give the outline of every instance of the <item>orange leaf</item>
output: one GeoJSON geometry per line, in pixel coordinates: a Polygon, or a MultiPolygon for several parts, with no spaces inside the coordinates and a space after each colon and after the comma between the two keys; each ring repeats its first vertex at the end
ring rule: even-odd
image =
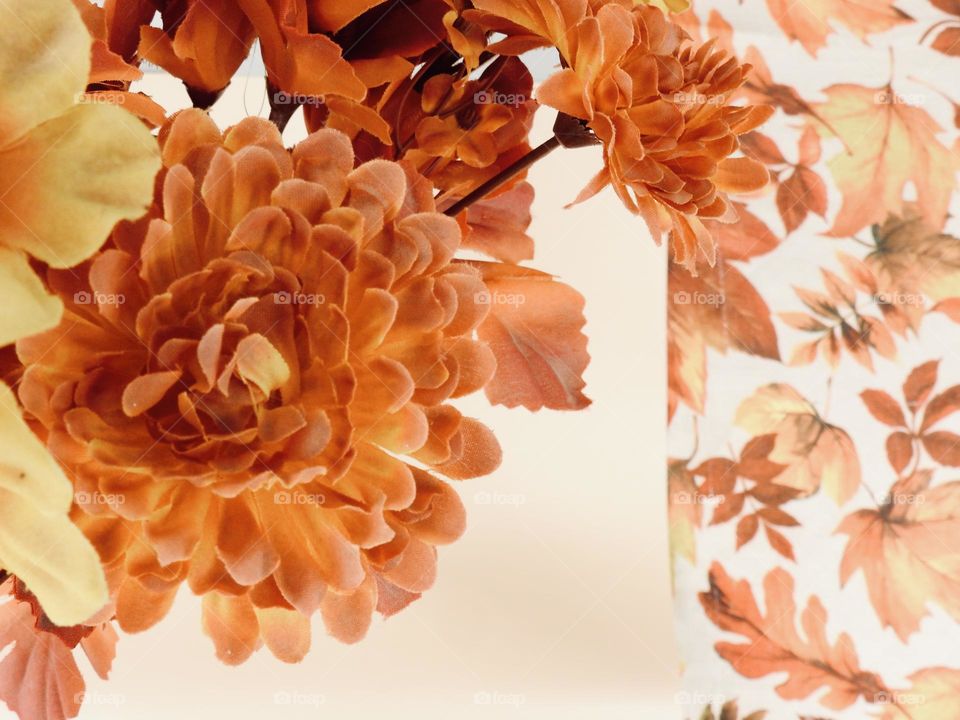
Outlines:
{"type": "Polygon", "coordinates": [[[820,688],[826,687],[830,690],[820,698],[821,705],[836,710],[847,708],[861,696],[871,698],[884,688],[878,676],[860,670],[858,658],[850,637],[842,633],[832,646],[826,638],[827,612],[819,599],[813,595],[799,618],[805,637],[801,637],[795,625],[794,579],[780,567],[768,573],[763,582],[766,599],[766,615],[760,611],[749,583],[745,580],[734,581],[716,561],[709,571],[710,590],[698,595],[707,617],[722,630],[742,635],[746,643],[717,642],[714,649],[741,675],[753,679],[776,673],[787,673],[787,679],[775,688],[780,697],[789,700],[804,699],[820,688]]]}
{"type": "Polygon", "coordinates": [[[735,202],[731,203],[738,216],[737,222],[725,223],[717,221],[705,221],[704,223],[716,240],[720,257],[729,260],[748,260],[774,250],[779,244],[780,240],[761,219],[749,211],[744,203],[735,202]]]}
{"type": "Polygon", "coordinates": [[[890,435],[886,442],[886,448],[889,461],[894,470],[899,474],[903,472],[913,458],[914,449],[912,436],[904,432],[895,432],[890,435]]]}
{"type": "Polygon", "coordinates": [[[960,28],[952,27],[948,27],[938,34],[931,45],[932,48],[948,56],[960,56],[960,28]]]}
{"type": "Polygon", "coordinates": [[[921,431],[925,431],[944,418],[960,409],[960,384],[949,388],[943,392],[932,398],[926,408],[921,426],[921,431]]]}
{"type": "Polygon", "coordinates": [[[883,391],[867,389],[861,393],[861,397],[871,414],[879,421],[893,427],[906,427],[906,421],[899,405],[890,395],[883,391]]]}
{"type": "Polygon", "coordinates": [[[836,20],[864,40],[868,34],[883,32],[903,23],[912,22],[911,18],[894,6],[895,0],[872,0],[868,3],[858,0],[806,0],[802,3],[789,0],[767,0],[768,8],[786,36],[794,40],[798,40],[809,53],[815,56],[818,50],[826,44],[826,38],[834,31],[829,20],[836,20]]]}
{"type": "Polygon", "coordinates": [[[936,432],[923,435],[922,440],[924,447],[938,464],[955,467],[960,466],[960,436],[950,432],[936,432]]]}
{"type": "Polygon", "coordinates": [[[717,505],[711,518],[710,524],[715,525],[724,523],[739,515],[743,508],[746,497],[744,493],[736,493],[725,497],[725,502],[717,505]]]}
{"type": "Polygon", "coordinates": [[[759,526],[759,521],[756,514],[745,515],[738,523],[736,530],[736,545],[737,549],[748,543],[755,536],[759,526]]]}
{"type": "Polygon", "coordinates": [[[818,107],[820,114],[844,142],[847,149],[828,162],[835,181],[843,196],[843,202],[829,235],[836,237],[852,236],[866,226],[885,220],[888,214],[901,212],[905,187],[912,182],[917,192],[917,204],[923,217],[935,228],[941,227],[945,218],[950,197],[956,185],[956,161],[951,151],[936,138],[941,129],[924,109],[908,105],[888,87],[873,88],[841,83],[823,90],[829,99],[818,107]]]}
{"type": "Polygon", "coordinates": [[[813,493],[822,486],[829,496],[840,506],[851,498],[859,486],[861,477],[859,460],[851,438],[845,431],[824,421],[813,406],[792,387],[782,384],[772,384],[763,387],[741,403],[736,415],[735,423],[754,435],[776,432],[777,437],[774,449],[769,456],[770,460],[788,466],[777,479],[778,484],[794,488],[805,494],[813,493]]]}
{"type": "Polygon", "coordinates": [[[786,164],[787,162],[776,143],[768,136],[758,131],[754,131],[744,135],[740,139],[741,147],[745,154],[765,164],[769,165],[786,164]]]}
{"type": "Polygon", "coordinates": [[[580,330],[585,323],[582,296],[570,287],[556,281],[547,274],[513,265],[490,263],[475,263],[483,273],[487,292],[474,300],[490,305],[490,313],[477,330],[480,338],[488,343],[497,360],[497,371],[485,390],[490,402],[510,407],[523,406],[530,410],[550,409],[582,409],[591,402],[582,392],[585,385],[582,375],[589,362],[586,338],[580,330]]]}
{"type": "Polygon", "coordinates": [[[865,258],[865,263],[877,278],[880,290],[887,293],[912,296],[913,303],[905,306],[881,305],[881,309],[905,311],[910,315],[911,326],[915,328],[923,311],[923,295],[937,301],[960,296],[960,240],[944,233],[917,213],[917,207],[909,204],[901,215],[890,215],[874,233],[877,249],[865,258]]]}
{"type": "Polygon", "coordinates": [[[63,720],[77,716],[85,685],[71,651],[56,634],[34,630],[35,620],[27,603],[9,599],[0,608],[0,649],[8,650],[0,664],[0,696],[11,710],[23,718],[42,718],[46,720],[63,720]]]}
{"type": "Polygon", "coordinates": [[[955,540],[960,532],[960,482],[954,481],[929,489],[930,472],[921,472],[893,486],[884,506],[877,510],[860,510],[845,517],[836,531],[850,536],[839,570],[842,585],[858,570],[863,571],[872,604],[884,627],[892,627],[903,642],[918,629],[929,602],[937,603],[956,619],[960,620],[960,553],[955,540]]]}
{"type": "Polygon", "coordinates": [[[826,187],[819,175],[808,168],[799,166],[791,176],[779,186],[776,197],[778,209],[788,233],[798,228],[806,218],[809,212],[824,216],[827,209],[827,192],[826,187]]]}
{"type": "MultiPolygon", "coordinates": [[[[892,699],[900,697],[910,700],[909,709],[909,720],[942,720],[960,717],[960,671],[944,667],[933,667],[923,669],[909,676],[912,685],[904,691],[897,691],[892,699]]],[[[879,720],[903,720],[906,712],[903,704],[887,700],[879,720]]]]}
{"type": "Polygon", "coordinates": [[[796,561],[792,545],[784,535],[770,526],[765,526],[765,532],[769,543],[772,548],[781,555],[790,560],[796,561]]]}
{"type": "Polygon", "coordinates": [[[668,353],[668,380],[672,401],[681,400],[694,410],[701,411],[705,397],[706,373],[706,350],[708,346],[722,352],[732,349],[771,359],[779,359],[778,339],[766,303],[747,278],[731,265],[720,261],[714,268],[701,268],[701,274],[695,277],[685,268],[675,263],[670,264],[668,279],[668,320],[669,328],[668,353]]]}
{"type": "Polygon", "coordinates": [[[925,403],[937,381],[939,364],[939,360],[934,360],[919,366],[912,371],[903,385],[903,393],[909,409],[914,412],[925,403]]]}
{"type": "Polygon", "coordinates": [[[800,524],[793,516],[779,508],[775,507],[765,507],[758,510],[758,515],[766,522],[775,525],[790,527],[794,527],[800,524]]]}
{"type": "Polygon", "coordinates": [[[532,258],[534,253],[534,241],[526,232],[531,222],[530,208],[534,197],[533,186],[526,182],[522,182],[502,194],[476,202],[467,210],[466,221],[468,228],[462,247],[476,250],[503,262],[518,263],[532,258]]]}

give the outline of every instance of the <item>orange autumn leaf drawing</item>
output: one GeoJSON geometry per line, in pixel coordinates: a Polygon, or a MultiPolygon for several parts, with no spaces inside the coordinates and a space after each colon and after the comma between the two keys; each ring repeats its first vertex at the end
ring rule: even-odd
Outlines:
{"type": "Polygon", "coordinates": [[[797,164],[791,164],[792,174],[780,183],[777,190],[777,206],[788,234],[797,229],[811,212],[824,218],[827,211],[827,190],[822,178],[810,167],[819,161],[821,153],[820,142],[816,133],[809,125],[804,131],[799,141],[799,151],[797,164]]]}
{"type": "Polygon", "coordinates": [[[851,84],[836,84],[823,90],[828,99],[816,108],[831,129],[823,128],[824,133],[837,135],[846,147],[828,163],[835,182],[844,199],[829,234],[835,237],[847,237],[872,224],[884,221],[888,214],[903,212],[905,186],[910,182],[916,187],[918,211],[935,229],[943,225],[951,195],[956,186],[957,161],[952,153],[937,137],[943,130],[925,109],[908,104],[890,85],[874,88],[851,84]]]}
{"type": "Polygon", "coordinates": [[[709,591],[698,594],[701,604],[708,618],[722,630],[743,636],[744,641],[740,643],[722,641],[715,644],[716,652],[740,674],[752,679],[783,673],[788,677],[775,688],[778,695],[786,700],[800,700],[826,688],[819,701],[823,706],[836,710],[846,709],[862,697],[870,702],[889,693],[882,681],[876,674],[862,670],[851,638],[844,632],[831,644],[826,635],[827,610],[817,596],[812,596],[800,616],[801,635],[795,623],[797,608],[794,598],[794,579],[781,567],[771,571],[764,577],[765,613],[760,610],[750,584],[746,580],[734,581],[719,563],[713,562],[709,574],[709,591]]]}
{"type": "Polygon", "coordinates": [[[960,292],[960,239],[941,231],[926,221],[913,204],[907,204],[901,214],[888,216],[884,222],[872,228],[872,239],[875,247],[864,259],[864,263],[876,279],[876,294],[901,302],[880,305],[889,324],[904,327],[904,322],[914,330],[918,327],[925,309],[925,299],[929,298],[937,304],[931,310],[944,312],[956,320],[955,308],[960,292]]]}
{"type": "Polygon", "coordinates": [[[820,140],[814,128],[808,125],[804,130],[798,143],[797,163],[789,161],[770,137],[758,131],[754,131],[742,139],[745,154],[765,164],[770,170],[772,184],[776,185],[776,204],[788,235],[801,226],[810,212],[822,217],[826,216],[828,199],[826,186],[823,180],[811,167],[819,161],[821,153],[820,140]]]}
{"type": "Polygon", "coordinates": [[[787,466],[777,480],[778,484],[794,488],[807,496],[822,488],[837,505],[842,505],[850,499],[859,487],[861,479],[860,462],[853,441],[845,430],[827,423],[812,404],[791,387],[784,384],[771,384],[761,388],[741,403],[736,413],[735,424],[754,435],[776,433],[775,446],[768,456],[771,461],[787,466]]]}
{"type": "Polygon", "coordinates": [[[826,293],[797,287],[794,290],[808,312],[780,312],[777,316],[788,325],[816,338],[796,347],[791,354],[791,365],[806,365],[814,362],[820,354],[832,368],[837,368],[845,352],[870,372],[874,369],[873,353],[889,360],[895,360],[898,355],[893,333],[906,337],[908,329],[916,329],[918,305],[899,301],[905,297],[901,292],[881,292],[879,281],[867,264],[845,253],[838,253],[837,257],[843,268],[845,278],[825,268],[820,269],[826,293]]]}
{"type": "Polygon", "coordinates": [[[497,370],[484,390],[492,403],[513,407],[521,405],[530,410],[551,409],[581,409],[591,402],[581,391],[585,385],[581,376],[589,361],[585,337],[580,330],[584,324],[582,296],[570,287],[556,281],[546,273],[507,264],[475,263],[481,272],[486,288],[475,300],[480,304],[489,306],[490,313],[478,328],[479,339],[489,345],[497,359],[497,370]]]}
{"type": "Polygon", "coordinates": [[[903,385],[903,392],[906,403],[907,413],[902,410],[899,403],[884,390],[868,389],[861,393],[861,398],[870,412],[877,420],[893,429],[886,442],[887,455],[891,465],[897,473],[902,473],[915,458],[919,460],[921,446],[937,464],[955,467],[960,466],[960,435],[947,430],[934,428],[940,421],[960,410],[960,385],[950,387],[927,401],[937,380],[939,361],[930,361],[914,369],[903,385]]]}
{"type": "Polygon", "coordinates": [[[702,412],[706,396],[706,363],[708,346],[723,353],[732,349],[771,359],[779,359],[776,331],[770,318],[769,308],[744,275],[730,264],[721,264],[693,278],[682,266],[671,264],[668,278],[669,304],[668,374],[671,416],[678,403],[682,402],[698,412],[702,412]],[[736,303],[723,302],[727,296],[736,297],[736,303]]]}
{"type": "Polygon", "coordinates": [[[936,22],[925,32],[921,42],[925,40],[932,35],[936,34],[929,47],[943,54],[954,57],[960,56],[960,3],[955,0],[929,0],[932,5],[953,17],[936,22]]]}
{"type": "Polygon", "coordinates": [[[780,506],[802,494],[797,489],[775,482],[786,467],[771,460],[769,456],[775,447],[776,438],[773,434],[754,437],[744,445],[737,460],[720,457],[710,458],[691,470],[694,477],[702,477],[703,481],[697,490],[698,496],[716,498],[717,502],[710,521],[711,525],[723,524],[739,517],[736,532],[736,550],[752,541],[762,527],[772,549],[788,559],[794,560],[793,545],[777,527],[795,527],[800,523],[780,506]],[[744,509],[749,509],[748,513],[741,516],[744,509]]]}
{"type": "Polygon", "coordinates": [[[870,34],[884,32],[900,24],[912,22],[912,18],[895,6],[897,0],[806,0],[799,2],[788,0],[766,0],[769,11],[787,37],[800,42],[807,52],[815,56],[820,49],[825,46],[829,35],[834,32],[831,21],[836,21],[864,40],[870,34]]]}
{"type": "Polygon", "coordinates": [[[884,627],[891,627],[904,643],[910,635],[919,630],[921,621],[928,614],[927,605],[933,603],[940,606],[955,619],[960,620],[960,551],[956,543],[960,528],[960,480],[931,487],[932,471],[920,470],[894,484],[880,508],[859,510],[844,518],[836,531],[849,537],[840,568],[841,585],[845,585],[858,569],[863,572],[872,605],[884,627]]]}
{"type": "Polygon", "coordinates": [[[680,264],[671,262],[668,271],[668,387],[669,417],[673,417],[677,404],[682,402],[697,412],[702,412],[705,400],[707,347],[722,353],[732,349],[773,360],[780,360],[779,343],[768,305],[744,274],[727,261],[747,261],[772,251],[780,241],[762,221],[741,204],[734,204],[740,219],[736,224],[705,223],[718,244],[718,261],[714,267],[703,267],[696,277],[680,264]]]}

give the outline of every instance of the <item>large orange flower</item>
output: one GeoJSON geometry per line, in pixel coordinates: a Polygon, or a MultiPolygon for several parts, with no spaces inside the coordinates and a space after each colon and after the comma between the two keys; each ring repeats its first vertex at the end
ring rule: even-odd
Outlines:
{"type": "Polygon", "coordinates": [[[391,615],[432,584],[437,546],[454,540],[464,528],[463,505],[437,473],[456,479],[486,474],[499,464],[500,450],[490,431],[446,402],[485,386],[496,369],[493,354],[474,332],[491,308],[478,266],[452,260],[461,236],[457,222],[434,211],[430,185],[399,164],[377,159],[355,169],[350,141],[336,130],[321,130],[288,152],[273,124],[250,118],[222,135],[203,112],[191,110],[176,115],[160,132],[165,167],[154,218],[118,228],[109,245],[75,274],[53,271],[47,279],[68,306],[60,327],[17,344],[25,369],[19,397],[41,426],[49,447],[76,480],[79,522],[100,552],[114,588],[117,620],[126,631],[145,629],[163,616],[183,580],[204,597],[204,625],[225,662],[242,662],[263,640],[282,660],[299,660],[309,644],[309,616],[319,608],[330,633],[348,642],[364,635],[374,609],[391,615]]]}

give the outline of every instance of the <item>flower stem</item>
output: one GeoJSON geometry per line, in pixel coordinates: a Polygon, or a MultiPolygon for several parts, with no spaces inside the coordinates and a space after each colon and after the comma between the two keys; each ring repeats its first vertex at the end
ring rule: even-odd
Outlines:
{"type": "Polygon", "coordinates": [[[562,144],[557,136],[553,135],[547,140],[479,186],[445,210],[444,214],[454,217],[501,186],[521,172],[525,170],[557,148],[562,144]]]}

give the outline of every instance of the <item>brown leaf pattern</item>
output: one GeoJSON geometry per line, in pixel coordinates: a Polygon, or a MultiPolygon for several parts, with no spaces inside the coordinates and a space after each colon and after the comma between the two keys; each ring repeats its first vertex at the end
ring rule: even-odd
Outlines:
{"type": "Polygon", "coordinates": [[[957,187],[960,105],[946,78],[960,65],[960,6],[958,0],[774,0],[739,4],[700,0],[684,15],[684,28],[743,58],[754,67],[738,96],[778,108],[772,121],[740,138],[742,152],[769,169],[770,187],[737,203],[738,221],[710,228],[718,242],[717,264],[693,277],[681,267],[669,267],[670,512],[674,591],[682,619],[677,628],[684,664],[685,717],[716,720],[749,717],[849,720],[954,720],[960,712],[960,474],[960,229],[957,187]]]}

